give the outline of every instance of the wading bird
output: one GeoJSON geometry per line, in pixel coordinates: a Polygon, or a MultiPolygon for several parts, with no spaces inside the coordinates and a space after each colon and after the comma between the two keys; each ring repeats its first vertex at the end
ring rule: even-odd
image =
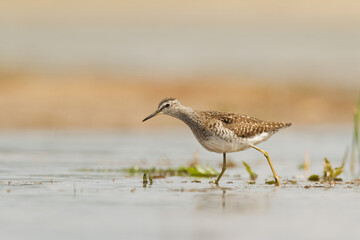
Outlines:
{"type": "Polygon", "coordinates": [[[176,98],[165,98],[160,102],[156,111],[144,119],[143,122],[159,114],[165,114],[179,119],[188,125],[199,142],[204,148],[210,151],[223,154],[223,166],[221,171],[215,182],[217,185],[226,169],[226,153],[236,152],[248,149],[253,148],[263,153],[267,160],[274,176],[276,185],[280,186],[279,178],[274,169],[269,156],[267,152],[255,146],[268,139],[280,129],[291,126],[292,123],[263,121],[255,118],[240,114],[214,111],[203,111],[195,110],[189,107],[183,106],[176,98]]]}

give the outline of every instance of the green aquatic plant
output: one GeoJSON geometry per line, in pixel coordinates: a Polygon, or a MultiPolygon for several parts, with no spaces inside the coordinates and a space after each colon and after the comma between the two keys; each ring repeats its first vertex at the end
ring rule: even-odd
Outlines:
{"type": "Polygon", "coordinates": [[[149,180],[149,185],[152,185],[153,184],[153,180],[151,175],[150,174],[148,178],[149,180]]]}
{"type": "Polygon", "coordinates": [[[250,176],[250,179],[254,181],[255,180],[257,179],[258,175],[252,171],[250,166],[244,161],[242,161],[242,162],[250,176]]]}
{"type": "MultiPolygon", "coordinates": [[[[356,156],[357,154],[358,161],[360,165],[360,143],[359,134],[360,114],[360,93],[359,95],[358,102],[356,107],[354,111],[354,127],[352,143],[350,161],[350,170],[353,176],[354,174],[355,176],[355,170],[356,156]]],[[[360,172],[360,167],[359,170],[360,172]]]]}
{"type": "Polygon", "coordinates": [[[319,175],[312,175],[307,179],[310,181],[320,181],[320,179],[319,175]]]}
{"type": "Polygon", "coordinates": [[[133,175],[137,175],[144,174],[143,177],[145,177],[145,172],[149,177],[150,185],[153,178],[163,178],[167,176],[180,176],[203,177],[208,177],[206,178],[214,177],[218,175],[218,173],[215,169],[210,166],[203,167],[199,164],[194,165],[189,167],[182,166],[177,168],[143,168],[135,166],[129,168],[115,169],[90,169],[92,168],[77,169],[77,171],[86,172],[124,172],[133,175]]]}
{"type": "MultiPolygon", "coordinates": [[[[334,168],[332,166],[330,162],[327,158],[324,158],[324,163],[322,180],[326,182],[333,181],[342,181],[342,179],[337,177],[342,173],[345,163],[345,162],[343,159],[341,166],[334,168]]],[[[307,179],[310,181],[320,181],[320,179],[319,175],[312,175],[307,179]]]]}
{"type": "Polygon", "coordinates": [[[275,184],[275,180],[270,180],[265,182],[266,184],[271,185],[275,184]]]}
{"type": "Polygon", "coordinates": [[[148,183],[147,176],[147,171],[144,171],[143,178],[143,187],[146,187],[148,183]]]}
{"type": "Polygon", "coordinates": [[[218,175],[218,172],[213,168],[209,166],[206,166],[206,168],[203,168],[201,165],[197,164],[194,166],[182,169],[183,170],[184,170],[191,175],[189,176],[198,177],[213,177],[218,175]]]}
{"type": "Polygon", "coordinates": [[[331,164],[326,157],[325,159],[324,157],[324,162],[323,179],[324,181],[328,181],[337,180],[337,177],[342,173],[344,165],[344,161],[341,166],[333,169],[331,164]]]}

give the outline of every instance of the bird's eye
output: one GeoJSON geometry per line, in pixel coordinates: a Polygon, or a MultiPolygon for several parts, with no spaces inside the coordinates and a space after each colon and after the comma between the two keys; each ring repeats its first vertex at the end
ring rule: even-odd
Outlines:
{"type": "Polygon", "coordinates": [[[169,102],[168,104],[167,104],[163,107],[168,108],[170,107],[170,106],[169,102]]]}

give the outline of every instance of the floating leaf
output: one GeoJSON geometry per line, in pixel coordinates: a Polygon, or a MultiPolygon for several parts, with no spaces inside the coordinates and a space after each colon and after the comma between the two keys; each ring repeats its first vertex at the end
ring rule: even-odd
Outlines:
{"type": "Polygon", "coordinates": [[[286,183],[297,184],[297,181],[295,180],[287,180],[286,183]]]}
{"type": "Polygon", "coordinates": [[[202,167],[201,165],[197,164],[195,166],[196,169],[199,174],[207,175],[208,174],[207,170],[202,167]]]}
{"type": "Polygon", "coordinates": [[[275,184],[275,180],[270,180],[268,181],[264,182],[269,185],[275,184]]]}
{"type": "Polygon", "coordinates": [[[204,175],[200,173],[199,173],[198,169],[194,167],[189,167],[187,170],[187,171],[190,175],[191,176],[196,177],[200,177],[204,175]]]}
{"type": "Polygon", "coordinates": [[[211,173],[210,174],[215,176],[219,174],[215,169],[208,165],[206,167],[207,172],[211,173]]]}
{"type": "Polygon", "coordinates": [[[320,179],[319,175],[312,175],[307,179],[310,181],[320,181],[320,179]]]}
{"type": "Polygon", "coordinates": [[[205,169],[201,166],[198,164],[197,164],[193,167],[191,167],[187,168],[187,172],[191,175],[189,176],[198,177],[212,177],[217,175],[218,173],[212,168],[207,167],[207,169],[205,169]]]}

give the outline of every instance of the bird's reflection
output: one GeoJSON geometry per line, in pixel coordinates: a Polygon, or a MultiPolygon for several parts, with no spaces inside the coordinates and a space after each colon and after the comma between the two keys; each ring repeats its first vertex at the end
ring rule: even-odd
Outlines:
{"type": "Polygon", "coordinates": [[[226,190],[223,190],[222,199],[222,206],[223,210],[225,210],[226,204],[226,200],[225,196],[226,194],[226,190]]]}
{"type": "Polygon", "coordinates": [[[242,193],[237,193],[229,191],[223,189],[221,195],[218,193],[205,193],[198,196],[197,209],[203,211],[221,211],[225,213],[233,213],[235,212],[243,214],[261,214],[267,212],[271,203],[271,193],[248,193],[250,192],[242,193]]]}

